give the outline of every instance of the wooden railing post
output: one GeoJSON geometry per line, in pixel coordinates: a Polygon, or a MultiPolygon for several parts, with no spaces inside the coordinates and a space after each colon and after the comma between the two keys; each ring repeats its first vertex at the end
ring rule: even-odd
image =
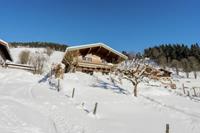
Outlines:
{"type": "Polygon", "coordinates": [[[58,86],[57,90],[59,93],[60,89],[60,79],[58,79],[58,86]]]}
{"type": "Polygon", "coordinates": [[[166,133],[169,133],[169,124],[166,124],[166,133]]]}

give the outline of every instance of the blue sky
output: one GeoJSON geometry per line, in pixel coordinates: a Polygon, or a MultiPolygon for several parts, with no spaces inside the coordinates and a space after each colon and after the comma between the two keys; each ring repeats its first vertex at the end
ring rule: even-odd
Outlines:
{"type": "Polygon", "coordinates": [[[99,42],[103,42],[120,51],[124,50],[129,51],[141,51],[145,48],[156,45],[166,43],[181,43],[188,44],[200,42],[200,0],[0,0],[1,7],[0,10],[0,38],[9,42],[14,41],[43,41],[63,43],[71,45],[75,45],[99,42]]]}

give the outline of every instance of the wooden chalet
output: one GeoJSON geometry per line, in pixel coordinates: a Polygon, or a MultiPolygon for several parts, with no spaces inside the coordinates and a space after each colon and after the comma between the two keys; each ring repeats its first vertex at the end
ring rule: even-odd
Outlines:
{"type": "MultiPolygon", "coordinates": [[[[96,44],[92,44],[76,46],[69,47],[66,49],[65,56],[69,56],[68,53],[78,53],[72,57],[75,59],[76,63],[73,64],[73,66],[77,72],[78,71],[93,73],[94,71],[98,71],[104,73],[109,73],[114,66],[119,63],[127,59],[127,56],[126,56],[119,52],[106,45],[103,43],[94,43],[96,44]]],[[[63,60],[63,62],[67,67],[67,62],[66,64],[63,60]]]]}
{"type": "Polygon", "coordinates": [[[2,40],[0,40],[0,65],[4,64],[6,61],[7,60],[13,61],[12,60],[12,59],[9,49],[8,43],[2,40]]]}

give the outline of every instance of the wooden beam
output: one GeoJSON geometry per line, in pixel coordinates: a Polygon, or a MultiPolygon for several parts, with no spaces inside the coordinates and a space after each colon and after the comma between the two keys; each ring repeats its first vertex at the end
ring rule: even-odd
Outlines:
{"type": "Polygon", "coordinates": [[[92,48],[89,48],[89,49],[86,55],[90,53],[92,48]]]}
{"type": "Polygon", "coordinates": [[[106,56],[107,57],[110,55],[111,51],[110,50],[106,56]]]}
{"type": "Polygon", "coordinates": [[[101,46],[100,46],[97,51],[96,54],[99,53],[99,52],[101,48],[101,46]]]}

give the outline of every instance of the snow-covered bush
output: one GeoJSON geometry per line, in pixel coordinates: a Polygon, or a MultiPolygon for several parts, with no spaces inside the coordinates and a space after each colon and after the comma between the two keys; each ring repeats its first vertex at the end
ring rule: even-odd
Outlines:
{"type": "Polygon", "coordinates": [[[41,74],[44,72],[44,66],[45,64],[48,60],[48,58],[46,54],[39,52],[36,51],[35,53],[30,56],[29,64],[34,66],[36,69],[36,73],[41,74]]]}

